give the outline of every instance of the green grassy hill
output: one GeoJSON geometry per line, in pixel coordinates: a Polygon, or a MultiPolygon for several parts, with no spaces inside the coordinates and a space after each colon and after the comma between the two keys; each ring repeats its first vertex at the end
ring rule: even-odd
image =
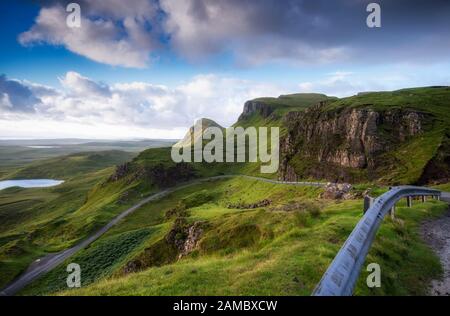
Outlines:
{"type": "MultiPolygon", "coordinates": [[[[128,217],[99,240],[67,261],[82,264],[82,289],[66,290],[64,264],[28,287],[20,294],[25,295],[46,294],[81,295],[309,295],[338,250],[361,216],[362,201],[357,199],[341,202],[320,199],[321,188],[282,186],[248,179],[236,178],[205,183],[180,190],[157,202],[146,205],[128,217]],[[192,251],[185,253],[177,245],[192,237],[187,233],[192,227],[199,228],[200,234],[192,251]],[[268,205],[252,208],[265,200],[270,201],[268,205]]],[[[397,211],[398,220],[386,220],[368,257],[368,262],[379,262],[383,268],[382,288],[371,290],[365,286],[366,271],[362,274],[355,293],[361,295],[400,295],[423,294],[429,279],[440,274],[439,261],[420,239],[417,228],[423,218],[440,214],[447,208],[443,202],[430,201],[423,204],[417,203],[412,210],[401,203],[397,211]]]]}
{"type": "Polygon", "coordinates": [[[116,165],[128,161],[137,154],[117,150],[115,151],[87,152],[83,153],[83,152],[60,157],[37,161],[20,168],[2,177],[5,179],[31,179],[42,178],[65,179],[72,178],[87,173],[116,165]]]}
{"type": "MultiPolygon", "coordinates": [[[[362,192],[371,187],[374,195],[383,191],[378,182],[362,177],[347,200],[323,199],[321,188],[285,186],[238,177],[207,182],[180,189],[161,199],[143,206],[123,220],[95,242],[65,262],[78,262],[82,267],[82,289],[67,290],[64,283],[67,273],[63,264],[25,289],[19,294],[96,295],[309,295],[340,247],[362,215],[362,192]]],[[[55,188],[28,190],[13,188],[0,192],[0,219],[5,223],[0,230],[0,284],[4,284],[35,259],[49,252],[65,249],[84,238],[122,211],[151,194],[193,179],[228,174],[259,175],[259,163],[189,163],[175,164],[170,157],[170,148],[154,148],[146,150],[127,162],[120,156],[75,155],[31,165],[16,171],[16,175],[48,175],[68,177],[64,184],[55,188]],[[116,159],[121,160],[115,167],[104,168],[116,159]]],[[[235,126],[281,126],[284,138],[305,122],[301,119],[320,102],[317,118],[328,118],[354,109],[368,109],[382,113],[400,108],[426,114],[423,127],[425,132],[408,139],[384,154],[395,157],[384,165],[386,182],[417,180],[426,168],[445,165],[448,157],[444,137],[449,126],[444,109],[449,107],[448,88],[421,88],[382,93],[370,93],[343,99],[333,98],[318,94],[301,94],[253,100],[246,104],[244,112],[235,126]]],[[[447,204],[436,201],[423,203],[414,203],[412,210],[399,202],[396,220],[386,219],[369,254],[368,262],[376,262],[382,265],[382,288],[370,290],[365,285],[366,272],[362,272],[355,295],[411,295],[424,294],[429,280],[440,276],[441,270],[438,259],[418,236],[421,220],[442,214],[447,208],[447,204]]],[[[379,130],[389,135],[391,126],[381,124],[379,130]]],[[[324,140],[337,144],[342,135],[324,140]]],[[[279,174],[261,176],[274,178],[279,174]]],[[[345,169],[332,165],[338,171],[345,169]]]]}
{"type": "Polygon", "coordinates": [[[300,111],[292,111],[285,115],[283,122],[286,126],[286,136],[282,142],[282,166],[281,177],[315,178],[332,181],[361,182],[376,182],[388,185],[444,183],[450,182],[450,87],[427,87],[406,89],[396,91],[363,93],[351,97],[328,101],[300,111]]]}
{"type": "Polygon", "coordinates": [[[118,203],[122,187],[110,187],[104,190],[96,189],[99,183],[109,178],[114,171],[114,165],[130,159],[130,154],[118,151],[77,154],[35,162],[14,172],[10,176],[20,178],[52,178],[65,179],[64,183],[56,187],[27,189],[17,188],[11,188],[0,191],[0,286],[4,285],[10,281],[22,271],[34,260],[50,252],[55,252],[68,248],[76,242],[84,238],[109,220],[126,205],[118,203]],[[95,198],[90,198],[88,193],[93,190],[99,191],[95,198]]]}

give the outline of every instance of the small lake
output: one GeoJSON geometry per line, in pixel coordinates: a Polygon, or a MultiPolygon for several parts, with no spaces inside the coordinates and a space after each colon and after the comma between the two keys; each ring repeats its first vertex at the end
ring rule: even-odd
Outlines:
{"type": "Polygon", "coordinates": [[[33,188],[37,188],[48,187],[56,186],[64,182],[63,180],[40,179],[39,179],[35,179],[31,180],[8,180],[0,181],[0,190],[11,187],[33,188]]]}

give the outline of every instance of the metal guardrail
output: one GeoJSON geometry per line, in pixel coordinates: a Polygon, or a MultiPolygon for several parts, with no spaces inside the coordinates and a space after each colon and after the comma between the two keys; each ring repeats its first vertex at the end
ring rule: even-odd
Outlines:
{"type": "Polygon", "coordinates": [[[437,190],[422,187],[406,186],[400,186],[393,188],[386,193],[375,199],[373,203],[356,226],[330,265],[313,292],[313,296],[348,296],[352,295],[357,280],[367,255],[372,244],[378,229],[384,217],[395,205],[397,201],[404,197],[423,196],[434,196],[440,198],[441,192],[437,190]]]}

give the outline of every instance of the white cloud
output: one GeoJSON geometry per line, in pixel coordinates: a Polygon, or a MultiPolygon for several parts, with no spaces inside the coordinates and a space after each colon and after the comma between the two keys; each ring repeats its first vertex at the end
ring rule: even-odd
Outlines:
{"type": "Polygon", "coordinates": [[[60,78],[61,84],[74,95],[78,94],[79,95],[93,97],[109,97],[110,93],[109,87],[105,84],[98,83],[73,71],[66,72],[65,78],[60,78]]]}
{"type": "Polygon", "coordinates": [[[67,13],[62,5],[54,1],[45,1],[33,26],[19,36],[19,41],[24,45],[43,43],[63,46],[70,51],[96,61],[110,65],[141,68],[147,66],[151,58],[161,52],[172,51],[182,57],[201,62],[212,56],[230,56],[237,64],[253,66],[267,63],[320,64],[336,62],[366,65],[370,63],[394,63],[408,61],[423,63],[437,62],[447,57],[449,46],[447,31],[450,24],[448,17],[450,7],[447,0],[439,0],[435,6],[425,6],[418,0],[383,1],[383,27],[377,30],[369,30],[365,25],[366,12],[366,1],[356,0],[337,1],[321,0],[310,1],[296,0],[285,1],[273,0],[256,1],[252,0],[110,0],[105,1],[77,0],[81,7],[81,28],[69,28],[66,24],[67,13]]]}
{"type": "Polygon", "coordinates": [[[148,1],[127,1],[127,6],[122,2],[114,1],[124,10],[118,10],[109,0],[107,5],[102,1],[95,1],[82,4],[81,28],[71,28],[66,25],[67,12],[63,6],[58,4],[48,7],[43,7],[30,30],[19,35],[19,42],[23,45],[29,45],[46,42],[55,45],[61,45],[73,52],[101,63],[140,68],[145,67],[149,61],[149,54],[158,44],[154,41],[151,33],[147,31],[148,23],[147,17],[152,18],[154,14],[154,9],[148,1]],[[98,18],[98,14],[103,14],[102,18],[98,18]]]}
{"type": "MultiPolygon", "coordinates": [[[[116,136],[120,134],[136,137],[147,137],[149,132],[155,135],[167,134],[166,138],[182,137],[188,127],[199,117],[210,118],[225,126],[233,124],[241,112],[244,102],[250,99],[262,96],[276,96],[285,92],[276,86],[210,74],[196,76],[189,81],[175,87],[170,87],[142,82],[118,83],[111,85],[100,83],[75,72],[69,72],[60,79],[63,89],[59,90],[29,82],[21,82],[31,90],[40,101],[34,105],[34,113],[13,113],[0,109],[0,119],[22,124],[21,133],[29,131],[30,135],[43,134],[47,126],[51,137],[57,128],[63,128],[62,134],[78,131],[83,136],[88,133],[104,136],[105,132],[116,136]]],[[[7,129],[3,124],[3,130],[7,129]]]]}
{"type": "Polygon", "coordinates": [[[317,92],[326,94],[331,96],[344,97],[354,95],[360,92],[373,91],[394,90],[400,88],[405,87],[405,82],[409,80],[403,76],[387,77],[389,76],[384,75],[382,80],[374,80],[380,78],[370,78],[372,77],[376,77],[376,74],[365,75],[342,71],[336,71],[338,72],[330,73],[321,80],[310,82],[301,82],[298,86],[300,92],[317,92]]]}
{"type": "Polygon", "coordinates": [[[161,7],[168,14],[164,26],[165,31],[171,35],[171,42],[178,53],[193,60],[200,60],[210,55],[230,51],[234,54],[239,64],[255,66],[268,62],[292,62],[300,64],[311,63],[325,63],[345,59],[349,54],[349,49],[340,44],[330,45],[320,45],[310,40],[306,28],[314,27],[318,29],[329,28],[328,22],[322,17],[316,15],[312,16],[306,12],[301,3],[294,3],[282,4],[277,1],[266,1],[261,4],[251,1],[217,1],[189,0],[181,1],[161,0],[161,7]]]}

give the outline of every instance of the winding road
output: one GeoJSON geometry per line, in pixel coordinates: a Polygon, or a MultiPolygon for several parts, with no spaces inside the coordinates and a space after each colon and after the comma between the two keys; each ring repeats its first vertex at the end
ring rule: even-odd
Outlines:
{"type": "Polygon", "coordinates": [[[0,296],[12,296],[34,280],[50,271],[80,250],[86,247],[96,240],[124,218],[149,202],[157,200],[175,191],[204,182],[229,178],[238,177],[261,181],[269,183],[290,185],[303,186],[315,186],[319,187],[325,185],[325,183],[315,182],[291,182],[279,181],[265,178],[243,175],[224,175],[199,179],[171,188],[159,192],[147,197],[135,205],[127,209],[114,218],[109,223],[89,237],[78,244],[68,249],[55,254],[50,254],[32,263],[25,272],[8,285],[0,292],[0,296]]]}

